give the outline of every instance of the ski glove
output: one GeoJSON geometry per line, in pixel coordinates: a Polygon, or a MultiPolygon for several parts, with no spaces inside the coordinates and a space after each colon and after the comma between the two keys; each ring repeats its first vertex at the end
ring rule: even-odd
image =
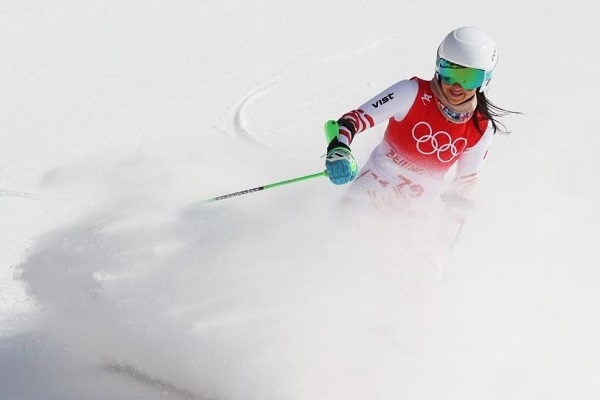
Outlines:
{"type": "Polygon", "coordinates": [[[328,176],[333,184],[340,185],[348,183],[355,178],[358,170],[357,164],[351,152],[349,147],[341,143],[335,139],[329,144],[326,160],[326,169],[328,173],[328,176]]]}

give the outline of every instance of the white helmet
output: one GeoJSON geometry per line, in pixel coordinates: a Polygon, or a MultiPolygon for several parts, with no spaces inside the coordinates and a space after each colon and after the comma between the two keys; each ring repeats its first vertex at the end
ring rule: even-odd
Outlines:
{"type": "Polygon", "coordinates": [[[498,60],[498,51],[496,43],[486,32],[474,27],[461,27],[449,32],[439,46],[437,54],[438,60],[438,67],[440,58],[462,66],[478,69],[485,71],[485,78],[479,90],[482,92],[487,88],[493,72],[498,60]]]}

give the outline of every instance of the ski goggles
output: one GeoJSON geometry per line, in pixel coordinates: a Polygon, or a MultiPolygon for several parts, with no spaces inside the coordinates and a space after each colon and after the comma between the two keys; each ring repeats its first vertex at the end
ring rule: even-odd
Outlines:
{"type": "Polygon", "coordinates": [[[456,64],[442,58],[438,57],[436,64],[436,71],[440,77],[442,82],[448,85],[452,85],[457,83],[466,90],[472,90],[482,86],[487,81],[491,78],[491,72],[487,72],[483,70],[464,66],[456,64]]]}

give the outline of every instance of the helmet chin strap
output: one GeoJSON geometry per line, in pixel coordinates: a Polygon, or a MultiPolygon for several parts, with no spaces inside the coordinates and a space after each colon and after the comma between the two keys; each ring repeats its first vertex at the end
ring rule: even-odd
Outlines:
{"type": "Polygon", "coordinates": [[[467,122],[472,117],[477,105],[477,99],[475,95],[464,102],[457,105],[451,104],[448,100],[441,87],[439,75],[436,73],[435,77],[431,80],[430,87],[435,96],[438,107],[444,116],[450,121],[454,123],[461,124],[467,122]]]}

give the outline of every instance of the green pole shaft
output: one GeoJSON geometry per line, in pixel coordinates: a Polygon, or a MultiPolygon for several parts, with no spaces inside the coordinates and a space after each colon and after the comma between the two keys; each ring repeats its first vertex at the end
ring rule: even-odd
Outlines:
{"type": "Polygon", "coordinates": [[[323,176],[327,176],[327,171],[325,170],[320,172],[304,176],[294,178],[269,184],[236,192],[219,196],[204,200],[204,203],[218,201],[247,194],[278,187],[306,180],[312,179],[323,176]]]}
{"type": "MultiPolygon", "coordinates": [[[[286,180],[252,188],[236,192],[207,199],[203,201],[205,203],[217,201],[239,196],[260,191],[278,187],[298,182],[328,175],[326,170],[320,172],[308,175],[286,180]]],[[[330,143],[337,135],[339,131],[338,121],[330,120],[325,123],[324,129],[327,143],[330,143]]]]}

